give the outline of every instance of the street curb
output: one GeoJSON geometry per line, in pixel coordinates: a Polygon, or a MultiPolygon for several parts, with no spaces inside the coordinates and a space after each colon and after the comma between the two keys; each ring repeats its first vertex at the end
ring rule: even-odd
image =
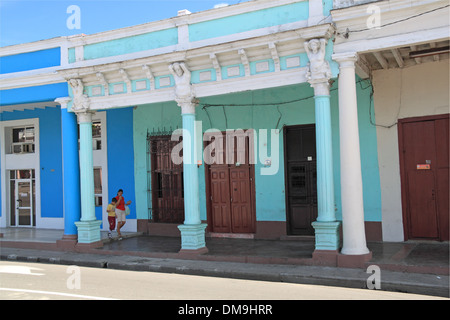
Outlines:
{"type": "MultiPolygon", "coordinates": [[[[75,265],[85,267],[103,268],[133,271],[168,273],[198,276],[206,276],[239,279],[304,284],[342,287],[363,289],[367,288],[367,280],[371,274],[361,269],[309,266],[258,264],[234,262],[227,262],[153,258],[121,255],[123,256],[101,254],[45,251],[27,249],[0,248],[0,260],[9,261],[34,262],[65,265],[75,265]]],[[[381,270],[381,290],[444,297],[449,298],[449,276],[439,276],[428,274],[415,274],[383,270],[381,270]]]]}

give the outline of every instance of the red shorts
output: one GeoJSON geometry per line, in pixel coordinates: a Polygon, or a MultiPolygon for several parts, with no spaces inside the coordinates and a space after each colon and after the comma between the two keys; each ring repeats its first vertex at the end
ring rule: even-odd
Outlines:
{"type": "Polygon", "coordinates": [[[110,216],[108,216],[109,228],[111,231],[115,229],[116,223],[116,217],[110,216]]]}

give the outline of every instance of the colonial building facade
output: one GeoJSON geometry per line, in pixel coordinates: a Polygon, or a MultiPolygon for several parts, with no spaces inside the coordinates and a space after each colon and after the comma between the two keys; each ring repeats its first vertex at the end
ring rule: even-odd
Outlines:
{"type": "Polygon", "coordinates": [[[1,206],[0,227],[20,227],[65,229],[61,245],[100,246],[100,230],[108,229],[106,205],[123,188],[125,200],[132,200],[125,230],[157,235],[181,235],[181,251],[199,253],[207,251],[205,236],[219,236],[276,239],[293,236],[315,236],[314,257],[320,260],[363,261],[371,257],[366,241],[404,241],[409,239],[448,240],[449,52],[449,7],[447,1],[425,0],[344,1],[340,0],[257,0],[196,13],[181,9],[174,18],[96,34],[71,36],[0,48],[0,120],[1,206]]]}

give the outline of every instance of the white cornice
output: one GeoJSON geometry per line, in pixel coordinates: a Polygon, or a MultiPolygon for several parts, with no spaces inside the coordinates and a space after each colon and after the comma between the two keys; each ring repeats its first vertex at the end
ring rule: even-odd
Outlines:
{"type": "MultiPolygon", "coordinates": [[[[274,73],[269,73],[246,77],[223,80],[219,83],[215,82],[211,82],[193,85],[195,91],[198,98],[245,91],[250,90],[254,90],[284,86],[306,82],[306,76],[307,68],[303,67],[274,73]]],[[[175,100],[174,87],[169,88],[119,95],[114,95],[90,98],[90,110],[97,110],[126,107],[171,101],[175,100]]]]}
{"type": "Polygon", "coordinates": [[[204,55],[207,66],[211,65],[210,53],[219,54],[241,49],[264,46],[269,50],[268,44],[272,42],[279,42],[297,40],[300,42],[304,40],[319,37],[330,38],[334,32],[334,27],[330,24],[325,24],[312,27],[303,28],[281,32],[274,34],[265,34],[261,36],[256,36],[245,39],[234,38],[227,42],[220,42],[214,45],[205,45],[193,48],[183,51],[173,51],[168,47],[112,57],[85,61],[78,62],[59,69],[58,72],[62,74],[64,78],[78,77],[97,72],[111,71],[121,68],[127,68],[134,67],[145,64],[168,64],[172,62],[203,57],[204,55]]]}

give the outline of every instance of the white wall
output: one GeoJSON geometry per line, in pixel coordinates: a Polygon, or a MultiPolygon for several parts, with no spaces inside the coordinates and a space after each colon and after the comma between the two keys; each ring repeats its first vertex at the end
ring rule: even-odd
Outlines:
{"type": "Polygon", "coordinates": [[[378,70],[373,73],[375,120],[377,125],[378,157],[379,164],[382,202],[382,223],[383,241],[404,241],[403,230],[400,175],[398,144],[398,128],[396,124],[398,119],[439,114],[449,113],[449,60],[434,62],[426,63],[402,69],[378,70]],[[381,126],[393,126],[388,128],[381,126]]]}

